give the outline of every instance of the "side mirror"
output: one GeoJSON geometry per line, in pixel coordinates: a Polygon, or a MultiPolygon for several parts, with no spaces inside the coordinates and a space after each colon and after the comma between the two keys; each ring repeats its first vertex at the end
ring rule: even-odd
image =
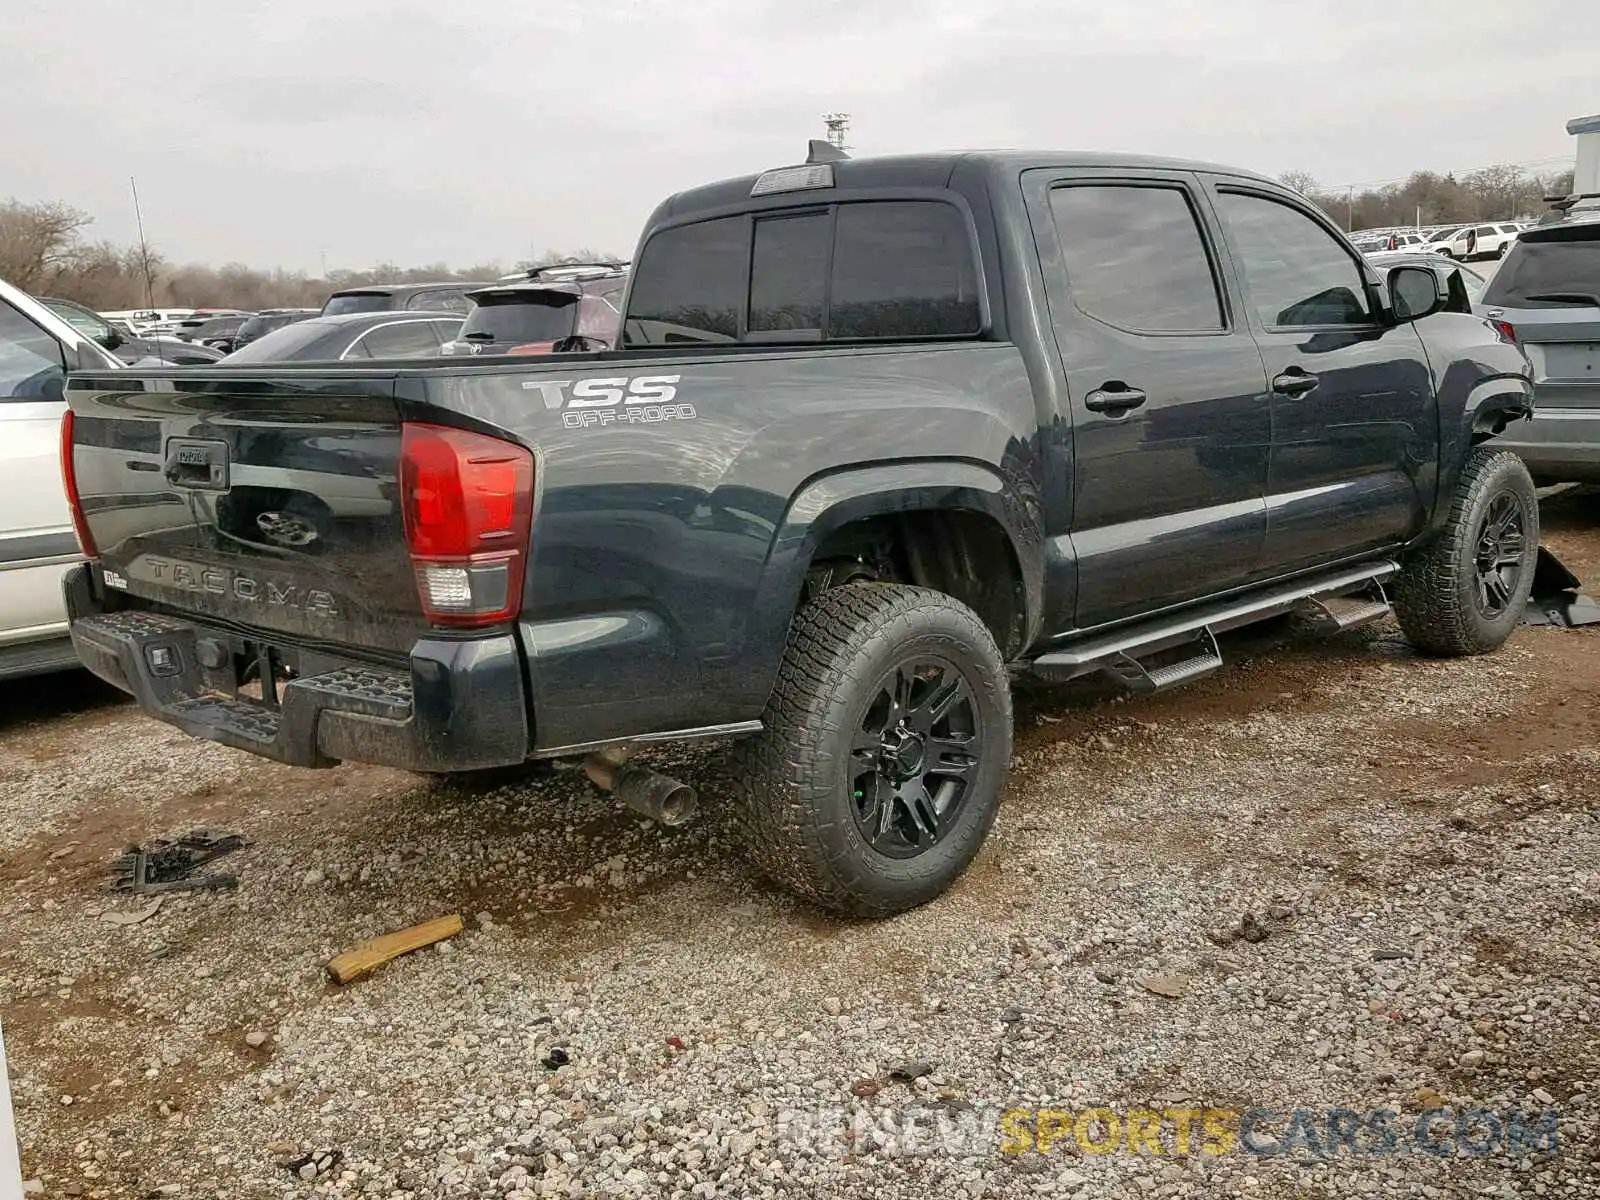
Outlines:
{"type": "Polygon", "coordinates": [[[1388,273],[1388,282],[1394,317],[1397,323],[1415,322],[1442,310],[1449,301],[1448,289],[1433,269],[1417,266],[1397,266],[1388,273]]]}
{"type": "Polygon", "coordinates": [[[108,328],[105,332],[95,339],[101,345],[109,351],[114,351],[123,345],[126,340],[116,330],[108,328]]]}

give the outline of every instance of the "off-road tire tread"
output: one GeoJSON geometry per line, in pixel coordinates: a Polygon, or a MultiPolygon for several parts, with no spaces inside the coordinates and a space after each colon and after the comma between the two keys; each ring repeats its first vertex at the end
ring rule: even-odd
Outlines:
{"type": "MultiPolygon", "coordinates": [[[[1473,571],[1476,531],[1473,514],[1484,493],[1500,486],[1507,471],[1521,475],[1527,497],[1534,502],[1527,508],[1527,538],[1536,547],[1538,539],[1538,511],[1533,482],[1520,458],[1512,452],[1480,446],[1472,450],[1464,464],[1445,524],[1434,540],[1408,557],[1393,585],[1393,603],[1402,631],[1414,646],[1428,654],[1444,657],[1459,657],[1488,653],[1500,648],[1514,623],[1503,636],[1488,636],[1478,615],[1461,593],[1462,573],[1473,571]]],[[[1531,571],[1526,571],[1523,582],[1531,583],[1531,571]]]]}
{"type": "MultiPolygon", "coordinates": [[[[822,592],[797,613],[764,718],[764,732],[740,741],[733,752],[733,792],[746,855],[766,876],[824,907],[865,916],[884,916],[932,898],[932,892],[913,901],[873,894],[872,883],[830,854],[824,840],[823,799],[839,784],[820,744],[830,705],[842,690],[870,686],[858,676],[872,645],[883,638],[930,634],[958,637],[981,659],[987,679],[973,682],[987,690],[1000,707],[1000,730],[990,729],[984,753],[1009,763],[1012,739],[1012,708],[1004,661],[988,629],[965,605],[937,591],[905,585],[870,582],[850,584],[822,592]]],[[[993,805],[975,835],[980,847],[994,818],[993,805]]]]}

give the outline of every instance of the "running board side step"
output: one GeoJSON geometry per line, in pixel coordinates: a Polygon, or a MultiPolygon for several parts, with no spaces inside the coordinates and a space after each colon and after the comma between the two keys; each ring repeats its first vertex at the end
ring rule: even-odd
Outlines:
{"type": "Polygon", "coordinates": [[[1298,605],[1296,610],[1316,632],[1327,634],[1341,633],[1383,619],[1393,610],[1381,581],[1375,579],[1364,592],[1345,595],[1313,597],[1307,598],[1298,605]]]}
{"type": "Polygon", "coordinates": [[[1035,658],[1028,666],[1034,675],[1052,682],[1064,682],[1103,671],[1138,693],[1157,692],[1212,672],[1223,664],[1216,637],[1221,632],[1295,611],[1305,614],[1319,631],[1336,632],[1357,627],[1386,616],[1390,606],[1382,585],[1399,571],[1398,563],[1382,560],[1315,576],[1242,597],[1216,602],[1095,637],[1035,658]],[[1187,657],[1155,667],[1147,667],[1140,659],[1181,647],[1193,649],[1187,657]]]}

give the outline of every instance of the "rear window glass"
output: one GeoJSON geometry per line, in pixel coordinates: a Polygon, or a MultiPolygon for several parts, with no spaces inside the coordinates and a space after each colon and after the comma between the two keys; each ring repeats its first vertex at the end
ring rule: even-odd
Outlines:
{"type": "Polygon", "coordinates": [[[327,316],[387,311],[394,305],[393,296],[383,293],[358,293],[360,294],[336,295],[329,298],[322,309],[322,314],[327,316]]]}
{"type": "Polygon", "coordinates": [[[577,296],[556,293],[525,297],[482,297],[461,328],[460,339],[472,342],[513,343],[553,342],[573,335],[577,311],[577,296]]]}
{"type": "Polygon", "coordinates": [[[1600,222],[1584,228],[1584,236],[1570,240],[1540,241],[1519,240],[1513,247],[1490,282],[1483,298],[1484,304],[1520,307],[1563,307],[1588,304],[1600,306],[1600,222]]]}
{"type": "Polygon", "coordinates": [[[809,332],[820,338],[832,223],[827,211],[765,218],[755,221],[750,292],[749,330],[752,334],[809,332]]]}
{"type": "Polygon", "coordinates": [[[954,205],[935,201],[862,201],[802,212],[722,218],[659,232],[647,243],[636,270],[625,333],[626,345],[662,345],[688,341],[883,340],[974,336],[981,329],[981,312],[972,247],[964,217],[954,205]]]}
{"type": "Polygon", "coordinates": [[[659,233],[647,243],[636,272],[629,314],[627,343],[656,345],[698,342],[729,342],[737,339],[749,254],[745,217],[731,217],[702,222],[659,233]]]}

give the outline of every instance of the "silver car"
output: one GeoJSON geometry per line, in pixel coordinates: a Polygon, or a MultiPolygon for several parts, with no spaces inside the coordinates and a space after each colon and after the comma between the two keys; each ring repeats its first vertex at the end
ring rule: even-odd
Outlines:
{"type": "Polygon", "coordinates": [[[1482,302],[1485,313],[1523,346],[1533,366],[1536,392],[1534,418],[1515,423],[1501,440],[1522,456],[1538,484],[1569,482],[1600,483],[1600,211],[1591,211],[1523,232],[1490,284],[1482,302]]]}

